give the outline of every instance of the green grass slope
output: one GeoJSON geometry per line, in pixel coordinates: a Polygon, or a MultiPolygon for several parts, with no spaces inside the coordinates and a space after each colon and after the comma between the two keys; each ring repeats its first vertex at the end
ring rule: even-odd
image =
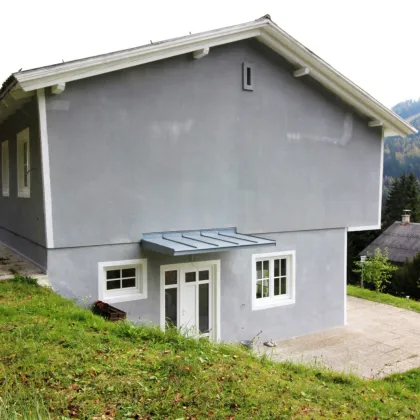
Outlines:
{"type": "Polygon", "coordinates": [[[420,418],[420,371],[416,370],[382,380],[367,381],[322,370],[315,370],[296,365],[274,363],[265,358],[260,359],[235,346],[213,344],[205,340],[186,339],[173,330],[165,334],[153,327],[134,327],[127,323],[110,323],[48,290],[18,279],[0,284],[0,419],[65,419],[69,418],[116,419],[191,419],[212,418],[216,419],[331,418],[420,418]]]}
{"type": "Polygon", "coordinates": [[[351,285],[347,285],[347,293],[348,295],[377,302],[394,306],[413,311],[420,313],[420,302],[411,299],[396,297],[392,295],[369,290],[364,288],[364,289],[357,286],[351,285]]]}

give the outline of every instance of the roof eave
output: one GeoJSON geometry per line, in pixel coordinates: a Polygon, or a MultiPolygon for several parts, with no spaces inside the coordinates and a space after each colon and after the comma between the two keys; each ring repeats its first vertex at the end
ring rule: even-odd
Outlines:
{"type": "Polygon", "coordinates": [[[28,91],[89,77],[168,58],[206,48],[256,37],[261,33],[261,28],[269,24],[267,19],[243,24],[188,36],[131,49],[70,62],[21,72],[13,74],[24,90],[28,91]]]}
{"type": "Polygon", "coordinates": [[[339,72],[284,31],[273,22],[268,20],[266,29],[259,38],[259,40],[282,55],[297,66],[302,68],[306,67],[309,71],[309,75],[340,97],[346,102],[358,109],[374,120],[380,121],[384,129],[384,135],[386,136],[398,134],[404,137],[410,134],[414,134],[418,132],[414,127],[391,110],[383,105],[369,94],[339,72]]]}
{"type": "Polygon", "coordinates": [[[58,84],[72,81],[172,57],[178,55],[190,53],[197,50],[251,38],[256,38],[283,56],[298,67],[307,67],[311,76],[350,105],[371,119],[378,122],[383,128],[385,136],[394,135],[406,136],[418,132],[411,125],[371,96],[293,38],[280,28],[268,18],[264,17],[255,21],[216,30],[201,33],[145,46],[42,68],[12,74],[24,91],[30,91],[58,84]]]}

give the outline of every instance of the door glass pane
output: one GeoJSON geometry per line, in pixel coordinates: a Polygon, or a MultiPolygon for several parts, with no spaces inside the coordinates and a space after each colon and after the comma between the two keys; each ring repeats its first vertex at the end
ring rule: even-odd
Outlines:
{"type": "Polygon", "coordinates": [[[107,281],[107,290],[111,290],[118,289],[121,287],[120,284],[120,280],[114,280],[110,281],[107,281]]]}
{"type": "Polygon", "coordinates": [[[199,281],[209,280],[209,270],[201,270],[203,271],[199,271],[199,281]]]}
{"type": "Polygon", "coordinates": [[[209,332],[209,284],[208,283],[204,284],[200,284],[199,287],[199,329],[200,333],[204,334],[209,332]]]}
{"type": "Polygon", "coordinates": [[[193,272],[189,272],[185,273],[185,282],[195,282],[196,280],[196,273],[194,270],[193,272]]]}
{"type": "Polygon", "coordinates": [[[263,261],[263,278],[268,278],[269,276],[269,261],[267,260],[268,261],[263,261]]]}
{"type": "Polygon", "coordinates": [[[122,282],[122,288],[126,288],[135,287],[136,283],[136,282],[135,278],[129,278],[127,279],[123,279],[122,282]]]}
{"type": "Polygon", "coordinates": [[[286,278],[284,277],[282,278],[281,279],[281,294],[285,294],[287,293],[286,282],[286,278]]]}
{"type": "Polygon", "coordinates": [[[286,275],[286,260],[285,258],[281,260],[281,275],[284,276],[286,275]]]}
{"type": "Polygon", "coordinates": [[[280,280],[279,278],[275,278],[274,281],[274,295],[276,295],[276,296],[280,294],[280,280]]]}
{"type": "Polygon", "coordinates": [[[166,289],[165,292],[165,319],[169,326],[177,326],[177,297],[178,289],[176,288],[172,288],[170,289],[166,289]]]}
{"type": "Polygon", "coordinates": [[[165,272],[165,285],[176,285],[177,283],[177,270],[171,270],[165,272]]]}

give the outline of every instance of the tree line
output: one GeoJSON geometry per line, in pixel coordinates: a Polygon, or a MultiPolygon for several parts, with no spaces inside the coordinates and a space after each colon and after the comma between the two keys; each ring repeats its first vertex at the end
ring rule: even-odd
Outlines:
{"type": "MultiPolygon", "coordinates": [[[[408,174],[404,173],[399,177],[393,179],[383,206],[381,229],[376,231],[352,232],[348,234],[348,279],[349,283],[358,283],[360,279],[360,259],[358,254],[377,237],[385,231],[390,225],[396,221],[400,221],[404,210],[410,210],[411,218],[411,222],[416,223],[420,223],[420,186],[417,177],[412,173],[408,174]]],[[[383,276],[384,281],[382,282],[376,278],[372,283],[373,288],[398,296],[407,295],[420,301],[420,254],[410,261],[406,261],[402,266],[392,268],[383,250],[372,257],[366,268],[371,267],[373,274],[380,277],[383,276]],[[376,284],[381,284],[379,289],[376,284]]]]}

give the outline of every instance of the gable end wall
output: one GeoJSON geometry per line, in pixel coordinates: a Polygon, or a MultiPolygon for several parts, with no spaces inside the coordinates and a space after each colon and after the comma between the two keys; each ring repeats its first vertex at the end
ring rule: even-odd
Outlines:
{"type": "Polygon", "coordinates": [[[54,236],[55,247],[66,247],[139,242],[143,233],[168,230],[183,230],[235,226],[243,233],[262,233],[378,225],[381,170],[381,131],[367,127],[367,122],[322,88],[308,80],[293,78],[290,67],[279,57],[254,40],[212,48],[209,55],[199,60],[185,55],[83,80],[68,83],[62,95],[47,97],[47,114],[50,151],[54,236]],[[242,87],[242,62],[251,63],[254,75],[254,91],[244,91],[242,87]]]}

